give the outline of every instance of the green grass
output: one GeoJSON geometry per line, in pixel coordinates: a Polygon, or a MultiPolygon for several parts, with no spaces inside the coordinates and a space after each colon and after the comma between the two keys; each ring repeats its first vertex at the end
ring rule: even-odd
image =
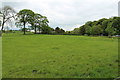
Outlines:
{"type": "Polygon", "coordinates": [[[2,77],[2,64],[1,66],[2,62],[2,38],[0,36],[0,80],[2,77]]]}
{"type": "Polygon", "coordinates": [[[114,38],[98,37],[77,36],[63,35],[25,35],[13,33],[8,33],[10,34],[4,34],[3,37],[3,78],[114,78],[118,76],[118,40],[114,38]]]}

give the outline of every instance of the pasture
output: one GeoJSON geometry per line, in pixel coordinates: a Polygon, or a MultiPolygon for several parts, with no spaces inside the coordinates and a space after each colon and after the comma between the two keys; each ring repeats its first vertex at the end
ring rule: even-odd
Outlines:
{"type": "MultiPolygon", "coordinates": [[[[0,37],[0,64],[2,64],[2,37],[0,37]]],[[[2,77],[2,65],[0,65],[0,80],[2,77]]]]}
{"type": "Polygon", "coordinates": [[[118,76],[118,40],[117,38],[97,37],[79,36],[63,35],[37,35],[39,34],[33,35],[22,35],[22,33],[5,33],[2,38],[2,42],[3,52],[2,57],[3,75],[2,73],[3,78],[114,78],[118,76]]]}

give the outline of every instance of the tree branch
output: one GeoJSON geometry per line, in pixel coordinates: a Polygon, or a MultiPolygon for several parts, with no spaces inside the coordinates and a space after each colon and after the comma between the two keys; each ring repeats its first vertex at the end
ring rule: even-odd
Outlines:
{"type": "Polygon", "coordinates": [[[13,16],[6,18],[7,19],[3,22],[6,22],[11,18],[15,17],[13,16]]]}

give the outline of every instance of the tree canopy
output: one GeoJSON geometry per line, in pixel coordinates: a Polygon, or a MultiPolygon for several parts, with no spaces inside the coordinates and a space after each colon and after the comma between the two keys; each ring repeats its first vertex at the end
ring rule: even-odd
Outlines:
{"type": "Polygon", "coordinates": [[[33,16],[34,16],[34,12],[32,10],[26,9],[22,9],[24,10],[20,10],[18,14],[17,12],[17,18],[18,22],[17,23],[24,26],[24,35],[25,33],[25,27],[28,22],[29,24],[29,20],[30,22],[33,16]]]}
{"type": "Polygon", "coordinates": [[[109,36],[116,35],[120,35],[120,17],[113,17],[108,19],[104,18],[97,21],[92,21],[94,22],[90,21],[86,22],[88,23],[84,23],[86,24],[82,26],[73,30],[72,32],[74,33],[72,34],[76,33],[74,34],[87,35],[100,35],[109,36]]]}
{"type": "Polygon", "coordinates": [[[26,31],[31,29],[32,30],[34,29],[35,34],[36,34],[38,30],[40,32],[38,33],[49,34],[67,34],[88,35],[94,35],[92,36],[96,35],[101,36],[99,35],[107,36],[120,35],[120,17],[112,17],[108,19],[107,18],[103,18],[96,21],[89,21],[87,22],[83,25],[78,28],[76,28],[72,31],[66,31],[61,28],[57,27],[55,29],[51,28],[48,24],[49,24],[49,21],[46,16],[44,16],[38,13],[36,13],[29,9],[25,9],[21,10],[16,14],[15,10],[12,8],[8,6],[6,6],[4,7],[0,10],[0,26],[2,27],[1,30],[5,29],[4,28],[4,26],[6,22],[10,22],[12,18],[16,18],[16,25],[20,27],[22,26],[22,29],[20,30],[24,31],[24,35],[26,31]],[[30,25],[29,29],[27,29],[29,24],[29,27],[30,25]]]}

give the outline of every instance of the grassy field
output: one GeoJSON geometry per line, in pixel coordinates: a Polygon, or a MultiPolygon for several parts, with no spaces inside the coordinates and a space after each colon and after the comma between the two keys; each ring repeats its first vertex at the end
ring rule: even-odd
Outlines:
{"type": "Polygon", "coordinates": [[[0,37],[0,80],[2,77],[2,64],[1,66],[2,62],[2,37],[0,37]]]}
{"type": "Polygon", "coordinates": [[[117,39],[102,37],[94,37],[80,36],[60,35],[27,35],[8,33],[10,34],[4,34],[2,39],[3,45],[3,78],[102,78],[113,78],[118,76],[118,41],[117,39]]]}

